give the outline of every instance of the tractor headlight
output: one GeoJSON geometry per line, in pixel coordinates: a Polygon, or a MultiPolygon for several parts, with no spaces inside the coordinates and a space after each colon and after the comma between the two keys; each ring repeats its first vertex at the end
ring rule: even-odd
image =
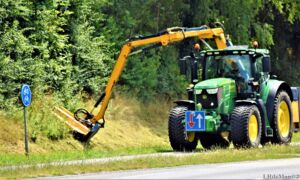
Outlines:
{"type": "Polygon", "coordinates": [[[218,92],[218,88],[213,88],[215,89],[206,89],[207,93],[210,94],[216,94],[218,92]]]}
{"type": "Polygon", "coordinates": [[[202,89],[195,89],[195,94],[201,94],[202,93],[202,89]]]}

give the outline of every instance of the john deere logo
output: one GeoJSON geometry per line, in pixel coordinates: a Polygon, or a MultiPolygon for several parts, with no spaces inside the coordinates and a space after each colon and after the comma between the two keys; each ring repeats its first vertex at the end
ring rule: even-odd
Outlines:
{"type": "Polygon", "coordinates": [[[207,99],[207,95],[203,95],[202,98],[202,99],[206,100],[204,99],[207,99]]]}

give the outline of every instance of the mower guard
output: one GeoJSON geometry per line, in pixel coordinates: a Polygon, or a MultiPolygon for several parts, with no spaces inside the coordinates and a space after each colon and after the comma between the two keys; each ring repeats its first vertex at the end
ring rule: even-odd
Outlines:
{"type": "Polygon", "coordinates": [[[72,128],[73,130],[78,132],[79,133],[83,135],[87,135],[89,134],[91,130],[83,124],[76,120],[74,117],[73,113],[72,113],[63,107],[55,107],[54,112],[55,115],[60,119],[66,122],[68,126],[72,128]]]}

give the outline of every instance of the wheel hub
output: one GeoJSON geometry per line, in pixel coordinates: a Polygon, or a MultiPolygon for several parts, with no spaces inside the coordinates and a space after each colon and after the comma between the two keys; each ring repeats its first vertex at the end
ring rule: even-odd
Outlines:
{"type": "Polygon", "coordinates": [[[286,102],[285,101],[281,101],[279,106],[278,113],[278,117],[277,122],[278,120],[278,126],[279,132],[282,137],[287,137],[289,133],[290,129],[290,115],[288,106],[286,102]]]}
{"type": "Polygon", "coordinates": [[[250,117],[248,127],[249,134],[249,138],[251,142],[255,142],[258,136],[258,122],[256,117],[253,113],[250,117]]]}

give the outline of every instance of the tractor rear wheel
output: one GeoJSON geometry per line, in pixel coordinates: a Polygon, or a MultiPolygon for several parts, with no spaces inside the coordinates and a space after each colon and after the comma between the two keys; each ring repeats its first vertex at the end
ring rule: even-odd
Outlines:
{"type": "Polygon", "coordinates": [[[262,132],[262,125],[261,120],[260,113],[256,105],[243,105],[235,107],[235,108],[231,116],[231,121],[230,119],[231,127],[231,139],[235,147],[239,148],[240,147],[258,147],[260,143],[262,132]]]}
{"type": "Polygon", "coordinates": [[[203,148],[207,149],[218,148],[228,148],[230,144],[230,143],[219,134],[209,133],[200,133],[199,136],[200,141],[203,148]]]}
{"type": "Polygon", "coordinates": [[[273,132],[273,137],[271,140],[273,143],[286,144],[290,143],[292,136],[292,128],[293,126],[291,105],[291,101],[286,91],[280,91],[277,95],[275,99],[274,107],[274,111],[272,124],[273,132]]]}
{"type": "Polygon", "coordinates": [[[195,149],[197,145],[198,141],[198,137],[196,133],[194,132],[186,132],[185,129],[185,112],[189,109],[185,106],[176,106],[170,111],[168,127],[169,139],[171,145],[174,151],[191,151],[195,149]]]}

